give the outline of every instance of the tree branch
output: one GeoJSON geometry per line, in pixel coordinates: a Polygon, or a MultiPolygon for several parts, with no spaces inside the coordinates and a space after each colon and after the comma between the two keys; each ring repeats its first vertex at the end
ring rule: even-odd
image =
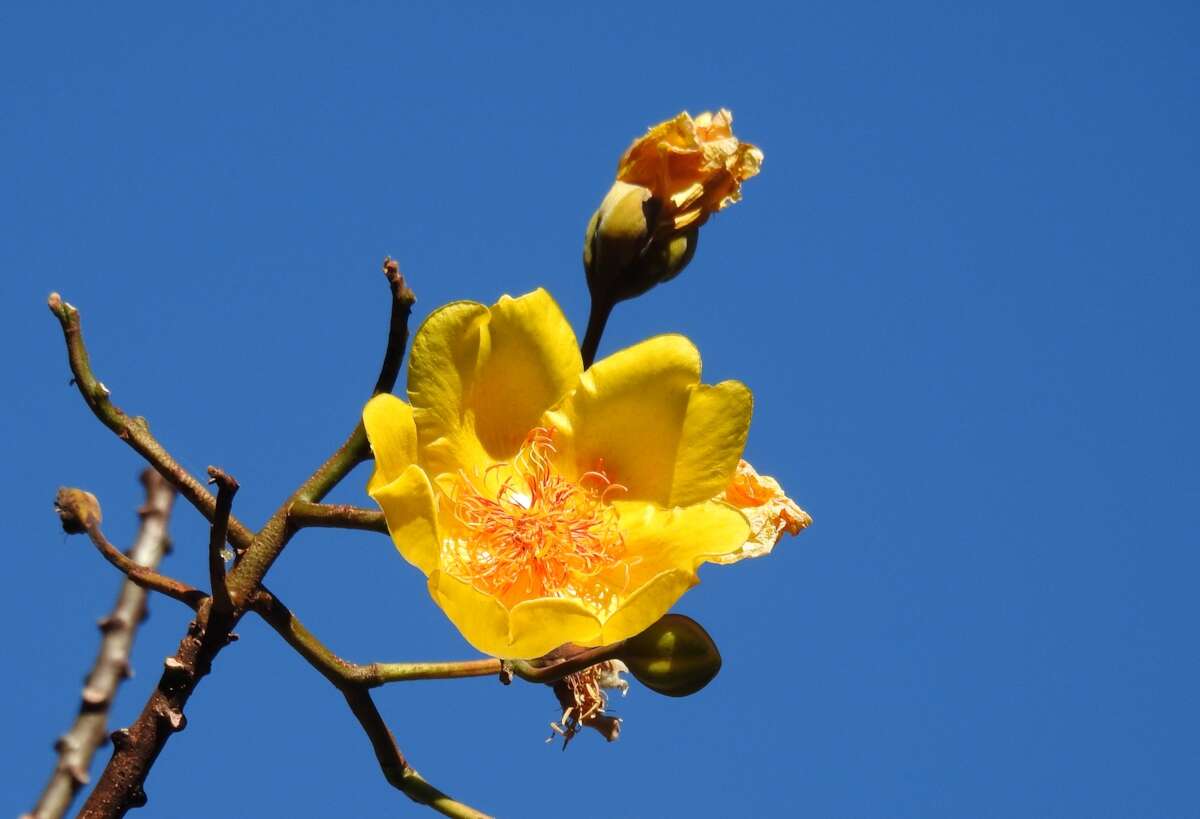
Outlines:
{"type": "Polygon", "coordinates": [[[300,501],[293,503],[288,512],[288,525],[294,529],[313,527],[336,528],[370,531],[387,534],[387,527],[383,512],[344,504],[322,504],[300,501]]]}
{"type": "MultiPolygon", "coordinates": [[[[106,559],[133,582],[144,589],[158,592],[181,602],[196,611],[207,597],[204,592],[180,581],[162,574],[128,557],[111,544],[101,530],[98,517],[85,522],[85,530],[92,542],[106,559]]],[[[59,490],[59,503],[66,493],[73,490],[59,490]]]]}
{"type": "MultiPolygon", "coordinates": [[[[131,580],[122,583],[114,609],[99,622],[102,637],[98,655],[84,687],[78,715],[73,725],[54,745],[60,756],[54,771],[28,819],[59,819],[65,815],[77,793],[89,780],[88,771],[96,750],[105,740],[108,714],[120,682],[130,675],[129,656],[138,626],[146,614],[147,591],[131,580]]],[[[167,526],[175,494],[174,488],[156,471],[148,468],[140,477],[146,492],[145,502],[139,510],[141,527],[130,553],[131,560],[140,566],[153,570],[169,549],[167,526]]]]}
{"type": "Polygon", "coordinates": [[[343,690],[354,687],[373,688],[391,682],[414,680],[463,678],[500,675],[503,669],[501,661],[490,658],[469,661],[451,662],[357,664],[346,661],[336,654],[315,637],[281,601],[264,587],[255,597],[253,608],[290,645],[335,686],[343,690]]]}
{"type": "MultiPolygon", "coordinates": [[[[254,542],[231,574],[231,592],[236,600],[249,600],[257,589],[259,583],[295,532],[288,525],[288,512],[296,502],[319,503],[354,467],[372,457],[361,417],[347,440],[292,495],[276,512],[255,537],[254,542]]],[[[391,309],[388,341],[373,395],[390,392],[398,375],[409,335],[408,322],[415,297],[404,281],[396,262],[385,258],[384,269],[391,291],[391,309]]]]}
{"type": "Polygon", "coordinates": [[[415,802],[425,804],[444,815],[461,819],[488,819],[487,815],[454,800],[427,782],[409,765],[397,746],[395,739],[379,712],[369,692],[361,688],[349,688],[342,691],[346,701],[368,737],[385,778],[391,785],[404,793],[415,802]]]}
{"type": "MultiPolygon", "coordinates": [[[[213,659],[233,637],[230,631],[251,603],[265,575],[295,532],[287,526],[288,511],[296,501],[317,503],[356,466],[371,456],[361,418],[347,440],[277,510],[258,533],[235,539],[235,518],[229,518],[230,540],[245,552],[225,580],[234,607],[231,616],[210,619],[207,604],[202,607],[174,656],[168,659],[158,686],[131,727],[114,733],[114,754],[80,814],[81,819],[120,819],[130,808],[145,804],[144,781],[170,735],[186,726],[183,709],[199,681],[210,670],[213,659]]],[[[391,324],[388,345],[374,391],[388,391],[393,387],[408,336],[407,321],[414,298],[399,276],[398,266],[385,266],[392,292],[391,324]]],[[[107,402],[107,391],[92,378],[86,366],[86,354],[78,340],[78,313],[54,295],[50,306],[63,324],[69,350],[82,352],[82,368],[92,381],[79,386],[85,398],[105,423],[116,412],[114,430],[130,427],[128,420],[107,402]],[[102,396],[107,415],[95,409],[102,396]]],[[[189,487],[208,503],[206,515],[211,521],[215,516],[216,500],[171,460],[170,464],[190,480],[189,487]]],[[[149,438],[143,424],[134,430],[149,438]]]]}
{"type": "MultiPolygon", "coordinates": [[[[151,434],[145,418],[128,416],[109,400],[110,391],[96,378],[91,369],[89,356],[82,336],[79,312],[71,305],[62,300],[58,293],[51,293],[47,304],[62,326],[74,382],[85,401],[97,418],[127,443],[178,490],[181,495],[211,521],[215,514],[216,501],[200,482],[182,467],[151,434]]],[[[235,518],[229,521],[229,538],[238,549],[248,547],[254,535],[235,518]]]]}
{"type": "Polygon", "coordinates": [[[238,482],[220,469],[209,466],[208,471],[211,483],[216,483],[218,487],[215,511],[210,531],[209,552],[209,564],[210,584],[213,601],[210,617],[228,617],[232,615],[233,605],[227,585],[224,551],[233,498],[239,488],[238,482]]]}
{"type": "Polygon", "coordinates": [[[397,262],[389,257],[384,257],[383,270],[388,281],[391,292],[391,311],[389,323],[389,335],[379,375],[372,395],[391,392],[399,373],[408,338],[408,324],[412,307],[416,301],[415,295],[407,285],[397,262]]]}

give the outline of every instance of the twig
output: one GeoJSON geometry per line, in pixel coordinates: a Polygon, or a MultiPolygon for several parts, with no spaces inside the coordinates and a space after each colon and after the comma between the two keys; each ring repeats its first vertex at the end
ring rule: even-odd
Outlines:
{"type": "Polygon", "coordinates": [[[389,335],[384,357],[374,390],[373,395],[391,392],[399,373],[408,338],[408,323],[412,308],[416,300],[415,295],[407,285],[396,261],[387,256],[383,263],[383,271],[388,281],[391,292],[391,311],[389,323],[389,335]]]}
{"type": "Polygon", "coordinates": [[[126,575],[128,579],[144,589],[158,592],[181,602],[197,611],[202,603],[208,596],[202,591],[183,582],[162,574],[128,557],[111,544],[101,530],[98,522],[92,522],[86,527],[86,532],[93,543],[107,560],[126,575]]]}
{"type": "Polygon", "coordinates": [[[314,527],[336,528],[379,532],[386,534],[388,530],[383,512],[344,504],[323,504],[298,501],[288,511],[288,525],[295,529],[314,527]]]}
{"type": "Polygon", "coordinates": [[[422,663],[384,663],[356,664],[344,660],[327,647],[307,629],[295,615],[271,592],[263,587],[255,597],[253,609],[303,657],[335,686],[342,690],[358,687],[373,688],[391,682],[414,680],[445,679],[499,675],[503,668],[500,660],[490,658],[470,661],[422,663]]]}
{"type": "Polygon", "coordinates": [[[217,483],[218,489],[215,511],[210,531],[209,554],[210,585],[213,601],[210,617],[229,617],[234,609],[226,581],[224,549],[234,494],[238,491],[239,485],[236,480],[218,468],[209,466],[210,483],[217,483]]]}
{"type": "MultiPolygon", "coordinates": [[[[129,656],[138,626],[145,616],[148,592],[131,580],[127,580],[122,585],[112,612],[99,621],[102,638],[95,664],[85,683],[78,715],[72,727],[54,745],[59,754],[58,763],[29,819],[58,819],[66,814],[76,794],[89,780],[88,770],[96,750],[105,740],[108,714],[120,682],[130,675],[129,656]]],[[[167,525],[176,490],[158,473],[148,468],[140,477],[147,494],[140,510],[141,527],[130,553],[131,561],[152,571],[169,549],[167,525]]]]}
{"type": "MultiPolygon", "coordinates": [[[[258,533],[235,538],[235,520],[230,517],[229,532],[233,545],[246,550],[225,581],[234,607],[230,617],[210,620],[205,605],[167,664],[158,686],[131,727],[114,733],[114,753],[79,815],[83,819],[113,819],[146,802],[143,786],[151,768],[171,734],[184,728],[183,707],[221,649],[233,638],[230,630],[245,612],[264,577],[295,531],[287,525],[288,510],[298,501],[317,503],[360,463],[371,456],[361,419],[347,440],[277,510],[258,533]]],[[[392,321],[388,343],[375,392],[391,391],[408,336],[407,323],[413,297],[396,270],[387,270],[392,293],[392,321]]],[[[82,352],[82,371],[91,377],[86,365],[86,354],[78,340],[77,312],[53,296],[50,306],[63,324],[69,350],[82,352]]],[[[94,408],[101,390],[110,416],[115,409],[107,403],[106,392],[92,377],[88,387],[81,383],[81,393],[94,408]]],[[[214,519],[216,500],[188,475],[196,495],[208,499],[206,518],[214,519]]],[[[119,412],[117,428],[124,429],[129,423],[119,412]]],[[[107,423],[106,414],[96,413],[107,423]]],[[[148,438],[143,426],[138,428],[148,438]]]]}
{"type": "MultiPolygon", "coordinates": [[[[252,597],[266,573],[285,547],[296,530],[288,526],[288,512],[297,502],[318,503],[355,467],[372,457],[363,424],[360,419],[347,439],[283,504],[256,535],[253,543],[230,575],[230,590],[236,604],[242,605],[252,597]]],[[[385,259],[384,267],[391,293],[391,307],[388,342],[373,394],[390,392],[397,378],[409,335],[408,322],[415,296],[405,283],[394,260],[385,259]]]]}
{"type": "Polygon", "coordinates": [[[381,769],[388,782],[416,802],[427,805],[443,815],[465,819],[488,819],[487,815],[454,800],[424,780],[407,762],[398,748],[394,737],[381,716],[369,692],[361,688],[349,688],[342,690],[346,700],[370,741],[381,769]]]}
{"type": "MultiPolygon", "coordinates": [[[[181,495],[211,521],[215,514],[215,500],[199,481],[184,469],[151,434],[145,418],[128,416],[109,400],[109,391],[92,372],[88,353],[83,340],[79,313],[73,306],[62,300],[58,293],[51,293],[47,304],[61,324],[74,381],[85,401],[96,417],[136,451],[178,490],[181,495]]],[[[229,538],[238,549],[248,547],[254,534],[234,518],[229,521],[229,538]]]]}

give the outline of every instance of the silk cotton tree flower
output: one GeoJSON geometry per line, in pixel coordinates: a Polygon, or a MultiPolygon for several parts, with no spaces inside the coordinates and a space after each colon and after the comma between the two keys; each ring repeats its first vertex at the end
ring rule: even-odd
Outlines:
{"type": "Polygon", "coordinates": [[[378,395],[364,408],[363,419],[377,465],[367,488],[384,513],[389,531],[401,555],[425,574],[430,594],[466,639],[481,652],[506,659],[534,659],[564,644],[606,646],[637,634],[657,621],[698,579],[695,571],[703,562],[729,562],[766,552],[787,526],[776,522],[779,507],[769,507],[764,519],[762,498],[734,491],[751,415],[752,395],[741,382],[702,385],[700,353],[680,335],[660,335],[611,355],[585,370],[573,331],[556,303],[543,289],[517,298],[504,297],[492,307],[463,300],[438,309],[424,322],[412,342],[407,403],[392,395],[378,395]]]}

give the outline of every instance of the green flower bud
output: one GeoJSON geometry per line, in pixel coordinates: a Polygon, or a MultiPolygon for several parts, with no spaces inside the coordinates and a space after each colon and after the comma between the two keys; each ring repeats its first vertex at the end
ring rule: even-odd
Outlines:
{"type": "Polygon", "coordinates": [[[585,237],[583,259],[589,289],[595,301],[611,305],[641,295],[656,285],[674,278],[691,261],[698,239],[698,227],[678,233],[663,230],[658,220],[663,204],[645,187],[616,181],[590,220],[585,237]]]}
{"type": "Polygon", "coordinates": [[[720,671],[721,658],[715,643],[702,626],[690,618],[676,614],[667,614],[646,630],[627,640],[618,656],[637,680],[649,688],[661,694],[676,697],[688,696],[704,688],[720,671]]]}

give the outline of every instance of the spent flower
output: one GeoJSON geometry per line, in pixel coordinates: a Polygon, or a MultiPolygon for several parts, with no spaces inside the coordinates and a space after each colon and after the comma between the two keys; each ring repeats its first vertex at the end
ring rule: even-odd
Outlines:
{"type": "Polygon", "coordinates": [[[632,144],[619,160],[615,181],[589,222],[584,245],[584,264],[593,298],[609,304],[628,299],[678,275],[694,255],[700,227],[712,214],[741,199],[741,183],[759,172],[764,156],[756,146],[739,141],[732,133],[732,114],[725,108],[714,114],[705,111],[694,119],[686,112],[655,126],[632,144]]]}

